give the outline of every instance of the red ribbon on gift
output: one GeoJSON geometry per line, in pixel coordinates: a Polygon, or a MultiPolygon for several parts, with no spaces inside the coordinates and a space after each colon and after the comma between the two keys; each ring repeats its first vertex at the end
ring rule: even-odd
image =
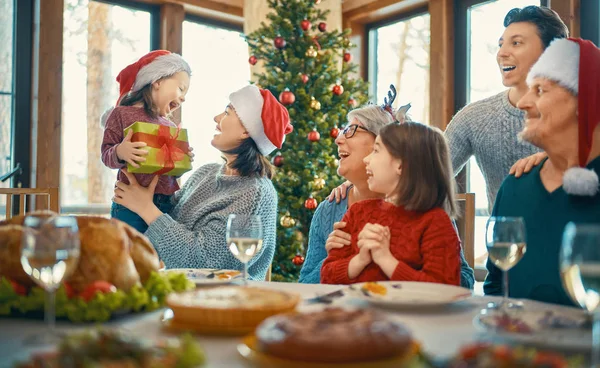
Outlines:
{"type": "Polygon", "coordinates": [[[182,161],[187,153],[189,152],[189,143],[184,141],[177,140],[181,128],[178,126],[176,134],[172,137],[168,126],[159,125],[157,135],[141,132],[137,132],[133,134],[131,140],[134,141],[144,141],[149,147],[161,149],[156,156],[157,163],[164,167],[153,173],[157,175],[162,175],[167,173],[175,168],[175,162],[182,161]]]}

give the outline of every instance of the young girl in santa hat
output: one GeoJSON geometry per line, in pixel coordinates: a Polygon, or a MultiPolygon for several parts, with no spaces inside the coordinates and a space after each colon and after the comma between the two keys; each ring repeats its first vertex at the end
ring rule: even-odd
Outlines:
{"type": "MultiPolygon", "coordinates": [[[[117,77],[120,93],[116,108],[106,111],[101,120],[105,128],[101,151],[103,163],[109,168],[119,169],[118,180],[128,184],[128,180],[124,172],[127,163],[137,168],[144,161],[148,152],[143,149],[147,143],[131,141],[132,134],[131,130],[125,137],[123,130],[135,122],[143,122],[172,127],[177,125],[167,118],[183,103],[190,84],[191,69],[188,64],[181,56],[165,50],[158,50],[150,52],[122,70],[117,77]]],[[[158,178],[153,200],[154,204],[166,213],[172,208],[171,197],[179,188],[176,177],[163,175],[158,178]]],[[[147,228],[146,223],[136,214],[113,201],[111,208],[111,216],[127,223],[143,233],[147,228]]],[[[135,178],[140,185],[147,187],[155,175],[151,174],[135,174],[135,178]]]]}
{"type": "Polygon", "coordinates": [[[460,241],[450,219],[456,211],[452,168],[447,144],[442,132],[438,129],[414,122],[388,124],[381,129],[375,141],[372,153],[364,159],[366,166],[369,191],[386,194],[385,199],[374,199],[358,202],[350,207],[343,220],[346,224],[345,231],[351,235],[351,245],[331,250],[321,268],[321,283],[348,284],[359,282],[392,280],[431,282],[460,285],[460,241]]]}
{"type": "Polygon", "coordinates": [[[263,247],[248,263],[248,274],[250,279],[263,280],[271,264],[276,247],[277,203],[277,194],[271,180],[274,170],[266,156],[282,146],[286,135],[292,131],[288,112],[269,91],[250,85],[230,94],[227,107],[214,118],[216,133],[211,143],[216,148],[220,150],[225,162],[221,164],[208,164],[197,169],[173,198],[174,208],[167,213],[152,203],[152,193],[158,179],[153,179],[148,188],[139,185],[132,174],[125,172],[131,183],[118,182],[115,191],[115,202],[128,208],[142,218],[149,226],[145,234],[151,241],[167,268],[186,268],[243,269],[242,263],[233,256],[226,244],[226,227],[229,214],[246,214],[260,216],[263,228],[263,247]]]}

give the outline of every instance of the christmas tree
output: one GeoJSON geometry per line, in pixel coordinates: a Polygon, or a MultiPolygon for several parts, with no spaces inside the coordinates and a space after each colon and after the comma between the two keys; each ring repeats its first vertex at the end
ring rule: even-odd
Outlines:
{"type": "Polygon", "coordinates": [[[273,155],[272,160],[277,170],[273,181],[279,197],[278,209],[279,224],[272,280],[277,281],[293,281],[297,280],[304,258],[312,216],[317,206],[342,180],[337,174],[337,147],[334,142],[351,108],[367,102],[367,84],[361,80],[352,77],[356,74],[357,65],[352,63],[349,49],[353,47],[348,38],[350,30],[328,32],[326,20],[328,12],[319,9],[320,0],[268,0],[269,7],[274,11],[268,13],[269,25],[262,23],[260,28],[246,36],[250,51],[249,64],[263,63],[264,73],[256,74],[258,85],[271,91],[288,109],[295,130],[287,136],[282,149],[273,155]]]}

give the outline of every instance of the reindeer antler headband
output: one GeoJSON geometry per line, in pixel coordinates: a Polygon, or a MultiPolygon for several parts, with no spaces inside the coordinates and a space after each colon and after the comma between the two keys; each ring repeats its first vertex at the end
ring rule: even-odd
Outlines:
{"type": "Polygon", "coordinates": [[[387,97],[384,98],[384,103],[381,107],[390,114],[393,118],[396,123],[396,118],[393,111],[392,105],[397,95],[397,92],[393,84],[390,84],[390,91],[388,91],[387,97]]]}

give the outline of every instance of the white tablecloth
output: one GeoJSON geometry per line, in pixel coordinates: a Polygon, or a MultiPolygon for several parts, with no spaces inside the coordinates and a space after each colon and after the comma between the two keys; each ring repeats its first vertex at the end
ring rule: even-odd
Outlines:
{"type": "MultiPolygon", "coordinates": [[[[461,346],[474,341],[489,338],[477,333],[473,324],[473,319],[488,302],[498,298],[484,297],[474,297],[470,299],[442,309],[432,310],[385,310],[395,318],[404,323],[412,331],[414,338],[422,343],[425,351],[439,358],[448,357],[456,353],[461,346]]],[[[0,367],[9,366],[16,360],[25,360],[34,349],[24,346],[22,340],[45,327],[43,321],[2,318],[0,322],[0,367]]],[[[236,347],[241,338],[230,338],[199,336],[198,340],[206,352],[208,361],[207,367],[246,367],[250,366],[239,356],[236,347]]],[[[125,329],[136,335],[154,339],[164,336],[169,336],[161,327],[160,318],[163,311],[127,316],[105,324],[125,329]]],[[[250,282],[258,286],[295,292],[307,298],[333,291],[342,287],[335,285],[314,285],[268,282],[250,282]]],[[[56,329],[68,333],[92,327],[94,325],[77,325],[66,322],[59,322],[56,329]]],[[[345,298],[336,300],[336,304],[359,304],[363,302],[345,298]]],[[[304,305],[299,306],[299,310],[325,307],[323,304],[304,305]]]]}

